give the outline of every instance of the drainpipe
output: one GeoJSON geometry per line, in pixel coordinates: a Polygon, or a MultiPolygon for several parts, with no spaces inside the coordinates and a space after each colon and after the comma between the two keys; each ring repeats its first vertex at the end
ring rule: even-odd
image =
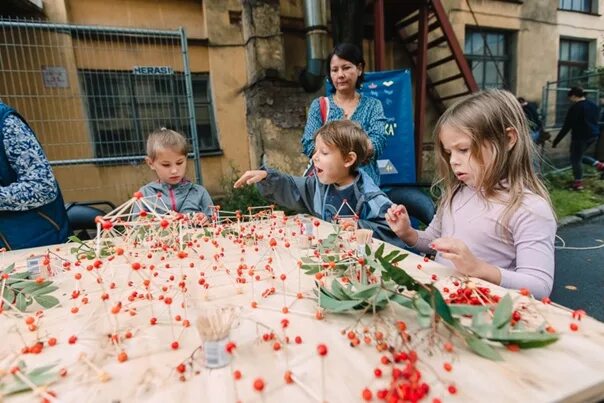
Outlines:
{"type": "Polygon", "coordinates": [[[300,82],[306,92],[314,92],[320,89],[324,83],[325,75],[325,61],[327,57],[327,40],[328,36],[327,27],[327,12],[325,0],[304,0],[304,17],[305,23],[307,51],[306,66],[300,75],[300,82]]]}

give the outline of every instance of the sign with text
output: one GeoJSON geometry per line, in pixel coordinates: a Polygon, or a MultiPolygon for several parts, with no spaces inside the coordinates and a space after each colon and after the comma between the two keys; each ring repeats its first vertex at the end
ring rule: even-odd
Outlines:
{"type": "Polygon", "coordinates": [[[69,86],[67,71],[64,67],[50,66],[42,66],[42,75],[44,84],[46,88],[68,88],[69,86]]]}
{"type": "Polygon", "coordinates": [[[132,72],[133,74],[138,75],[173,75],[174,73],[172,67],[166,66],[134,66],[132,72]]]}

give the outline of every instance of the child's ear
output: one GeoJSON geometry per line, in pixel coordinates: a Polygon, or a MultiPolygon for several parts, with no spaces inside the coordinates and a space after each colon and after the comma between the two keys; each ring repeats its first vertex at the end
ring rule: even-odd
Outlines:
{"type": "Polygon", "coordinates": [[[514,147],[518,140],[518,133],[516,129],[512,127],[506,129],[506,135],[508,139],[507,149],[510,150],[514,147]]]}
{"type": "Polygon", "coordinates": [[[146,158],[145,156],[145,161],[147,165],[148,165],[151,170],[155,170],[155,167],[152,165],[153,161],[147,156],[146,158]]]}
{"type": "Polygon", "coordinates": [[[345,167],[349,168],[350,167],[357,161],[357,155],[354,151],[350,151],[344,158],[344,163],[345,167]]]}

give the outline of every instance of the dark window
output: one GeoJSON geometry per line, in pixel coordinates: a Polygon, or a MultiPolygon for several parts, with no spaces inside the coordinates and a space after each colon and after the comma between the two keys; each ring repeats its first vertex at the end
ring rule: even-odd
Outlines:
{"type": "Polygon", "coordinates": [[[560,39],[558,70],[558,81],[566,81],[574,77],[584,75],[589,66],[589,42],[583,41],[564,39],[560,39]]]}
{"type": "MultiPolygon", "coordinates": [[[[168,75],[139,75],[124,71],[90,70],[80,70],[85,95],[96,158],[125,157],[145,154],[145,137],[156,128],[166,127],[182,132],[191,142],[191,134],[184,76],[181,72],[168,75]]],[[[192,74],[193,94],[200,152],[210,152],[219,150],[212,111],[211,98],[207,74],[192,74]]]]}
{"type": "Polygon", "coordinates": [[[489,88],[504,88],[509,89],[509,65],[510,57],[508,47],[509,38],[507,32],[501,31],[467,29],[465,39],[465,55],[472,70],[475,79],[480,88],[484,89],[489,88]]]}
{"type": "Polygon", "coordinates": [[[564,10],[572,11],[576,11],[588,13],[592,13],[592,0],[559,0],[559,9],[564,10]]]}
{"type": "Polygon", "coordinates": [[[581,77],[585,75],[586,71],[589,67],[589,42],[585,41],[565,39],[560,38],[560,42],[558,68],[558,86],[559,90],[556,95],[556,125],[562,125],[567,111],[570,106],[570,102],[567,97],[568,89],[573,86],[579,86],[583,87],[585,83],[581,81],[581,77]]]}

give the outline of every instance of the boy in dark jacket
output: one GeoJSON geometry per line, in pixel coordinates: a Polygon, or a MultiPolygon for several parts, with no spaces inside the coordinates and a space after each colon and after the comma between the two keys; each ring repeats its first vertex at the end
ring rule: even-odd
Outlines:
{"type": "Polygon", "coordinates": [[[598,121],[599,109],[597,105],[591,101],[586,99],[583,89],[576,87],[572,87],[568,93],[568,98],[573,104],[568,111],[565,120],[563,127],[553,142],[552,147],[556,147],[559,142],[571,131],[571,135],[570,158],[574,176],[574,182],[571,187],[572,190],[583,190],[582,173],[582,163],[588,164],[593,166],[599,171],[604,171],[604,163],[596,160],[588,156],[584,156],[585,151],[598,140],[600,133],[598,121]]]}
{"type": "Polygon", "coordinates": [[[264,197],[288,208],[309,213],[326,221],[331,221],[338,216],[358,216],[359,228],[372,229],[375,237],[401,247],[405,246],[390,229],[385,220],[385,213],[392,203],[367,174],[357,169],[371,157],[368,137],[359,125],[349,120],[339,120],[326,123],[315,135],[315,150],[312,157],[316,175],[304,177],[291,176],[272,169],[251,170],[244,173],[234,184],[235,188],[256,183],[259,190],[264,197]]]}

